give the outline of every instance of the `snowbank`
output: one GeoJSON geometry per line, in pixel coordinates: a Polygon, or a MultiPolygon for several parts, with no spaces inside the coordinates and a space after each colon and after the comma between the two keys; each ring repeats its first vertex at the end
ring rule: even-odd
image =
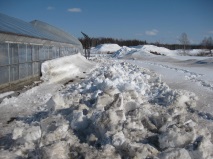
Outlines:
{"type": "Polygon", "coordinates": [[[137,49],[131,48],[124,46],[122,47],[113,54],[112,57],[115,57],[120,58],[128,54],[131,54],[137,51],[137,49]]]}
{"type": "Polygon", "coordinates": [[[193,49],[191,50],[187,50],[186,53],[187,55],[194,56],[213,56],[213,52],[210,53],[210,51],[205,49],[193,49]]]}
{"type": "Polygon", "coordinates": [[[145,56],[155,56],[160,55],[173,57],[175,58],[181,56],[212,56],[213,54],[210,54],[208,50],[200,49],[186,50],[184,53],[183,50],[170,50],[166,48],[162,47],[160,47],[152,45],[138,45],[140,46],[128,47],[124,46],[114,53],[112,57],[122,58],[123,57],[135,58],[135,59],[139,58],[143,58],[145,56]]]}
{"type": "Polygon", "coordinates": [[[115,44],[102,44],[95,47],[96,48],[91,48],[91,53],[97,54],[104,53],[112,53],[120,49],[121,47],[119,45],[115,44]]]}
{"type": "Polygon", "coordinates": [[[47,61],[43,62],[41,67],[42,75],[41,79],[47,82],[58,82],[62,80],[65,81],[68,79],[71,80],[69,79],[75,78],[76,75],[82,75],[84,71],[85,72],[88,72],[86,71],[90,69],[95,65],[90,62],[84,57],[79,53],[77,54],[63,57],[47,61]]]}
{"type": "Polygon", "coordinates": [[[18,118],[11,122],[10,126],[13,130],[10,137],[3,136],[5,143],[0,151],[0,156],[12,156],[26,158],[112,158],[118,159],[125,158],[189,158],[212,158],[213,154],[212,150],[211,135],[207,128],[203,128],[196,123],[197,117],[189,115],[188,110],[196,105],[196,96],[192,93],[184,91],[172,90],[160,79],[158,75],[150,71],[125,62],[103,60],[97,69],[93,71],[90,77],[78,83],[69,84],[52,96],[46,104],[49,109],[44,112],[23,118],[18,118]]]}
{"type": "Polygon", "coordinates": [[[143,58],[145,56],[151,56],[149,57],[159,55],[169,56],[173,56],[177,55],[176,52],[163,47],[159,47],[152,45],[138,45],[140,46],[128,47],[122,47],[121,49],[114,53],[112,57],[118,57],[116,58],[127,57],[125,56],[131,57],[135,59],[139,58],[143,58]]]}
{"type": "Polygon", "coordinates": [[[173,51],[163,47],[160,47],[152,45],[143,45],[140,49],[144,51],[152,53],[152,52],[155,53],[155,52],[160,54],[163,55],[171,56],[174,55],[173,51]]]}
{"type": "Polygon", "coordinates": [[[125,46],[121,47],[116,44],[102,44],[95,47],[91,48],[91,52],[92,54],[109,53],[115,53],[111,56],[113,57],[120,58],[125,57],[137,59],[138,58],[142,58],[145,56],[150,56],[150,57],[159,55],[166,56],[174,57],[187,56],[209,56],[213,55],[213,54],[209,54],[209,51],[204,49],[200,49],[186,50],[184,53],[183,50],[171,50],[163,47],[159,47],[154,45],[140,45],[136,46],[128,47],[125,46]]]}

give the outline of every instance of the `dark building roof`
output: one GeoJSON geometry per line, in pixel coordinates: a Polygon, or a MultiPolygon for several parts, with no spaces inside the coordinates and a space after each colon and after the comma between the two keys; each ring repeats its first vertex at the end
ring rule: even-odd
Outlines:
{"type": "Polygon", "coordinates": [[[19,19],[8,16],[4,14],[0,13],[0,33],[3,33],[12,34],[30,37],[35,38],[43,39],[52,41],[57,42],[70,44],[77,45],[81,45],[80,41],[76,38],[69,34],[59,29],[44,22],[43,22],[36,20],[33,21],[29,23],[19,19]]]}

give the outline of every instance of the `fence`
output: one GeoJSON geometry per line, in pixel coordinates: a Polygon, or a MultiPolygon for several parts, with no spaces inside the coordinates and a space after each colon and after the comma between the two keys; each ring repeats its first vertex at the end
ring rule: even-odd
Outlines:
{"type": "Polygon", "coordinates": [[[5,87],[9,87],[12,85],[11,84],[30,79],[30,78],[39,77],[41,74],[41,63],[47,60],[69,55],[77,53],[79,51],[78,48],[72,47],[62,47],[48,46],[33,44],[26,44],[16,43],[6,42],[4,43],[0,43],[0,89],[5,87]]]}

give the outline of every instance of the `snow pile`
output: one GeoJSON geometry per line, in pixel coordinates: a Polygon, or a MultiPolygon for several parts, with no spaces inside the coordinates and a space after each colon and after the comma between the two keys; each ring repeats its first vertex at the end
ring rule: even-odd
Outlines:
{"type": "Polygon", "coordinates": [[[174,55],[172,50],[167,49],[167,48],[155,46],[153,45],[143,45],[141,48],[141,50],[152,53],[157,53],[163,55],[171,56],[174,55]]]}
{"type": "Polygon", "coordinates": [[[115,52],[121,48],[118,44],[102,44],[95,47],[96,48],[91,48],[90,52],[94,54],[107,53],[111,53],[115,52]]]}
{"type": "Polygon", "coordinates": [[[210,53],[210,51],[205,49],[193,49],[191,50],[186,50],[186,54],[192,56],[213,56],[213,52],[210,53]]]}
{"type": "Polygon", "coordinates": [[[182,56],[212,56],[212,54],[210,54],[208,50],[201,49],[185,50],[185,52],[182,50],[170,50],[166,48],[162,47],[160,47],[152,45],[138,45],[140,46],[128,47],[125,46],[121,48],[116,52],[114,53],[112,57],[122,58],[123,57],[127,57],[137,59],[143,58],[145,56],[153,56],[160,55],[173,57],[182,56]]]}
{"type": "Polygon", "coordinates": [[[79,53],[77,54],[63,57],[47,61],[43,62],[41,68],[42,73],[42,77],[41,79],[48,82],[58,82],[62,80],[65,81],[68,79],[72,78],[70,77],[74,77],[77,75],[82,75],[84,70],[85,71],[87,71],[94,65],[91,63],[84,57],[79,53]]]}
{"type": "Polygon", "coordinates": [[[48,110],[45,112],[24,118],[18,118],[10,124],[13,129],[11,137],[4,137],[7,142],[0,151],[0,156],[6,156],[30,158],[112,158],[120,159],[125,158],[189,158],[213,158],[211,135],[207,128],[202,128],[196,122],[196,116],[189,116],[188,109],[195,106],[196,102],[196,98],[194,94],[183,91],[171,90],[166,84],[162,82],[159,76],[148,70],[123,62],[119,63],[115,61],[110,62],[102,61],[103,64],[93,71],[90,77],[79,83],[68,84],[65,88],[58,92],[46,103],[48,110]]]}
{"type": "Polygon", "coordinates": [[[115,57],[120,58],[128,54],[131,54],[137,51],[137,49],[131,48],[124,46],[122,47],[113,54],[112,57],[115,57]]]}
{"type": "Polygon", "coordinates": [[[212,55],[208,53],[211,51],[203,49],[199,49],[185,50],[185,52],[182,50],[172,50],[162,47],[160,47],[152,45],[141,45],[143,46],[139,46],[133,47],[139,49],[139,50],[143,50],[143,51],[158,55],[173,56],[210,56],[212,55]]]}
{"type": "Polygon", "coordinates": [[[127,46],[122,47],[122,48],[113,54],[113,57],[121,58],[122,57],[126,57],[139,58],[143,58],[145,56],[150,56],[161,55],[172,56],[176,55],[174,51],[167,49],[163,47],[159,47],[152,45],[138,45],[140,46],[130,47],[125,47],[127,46]]]}

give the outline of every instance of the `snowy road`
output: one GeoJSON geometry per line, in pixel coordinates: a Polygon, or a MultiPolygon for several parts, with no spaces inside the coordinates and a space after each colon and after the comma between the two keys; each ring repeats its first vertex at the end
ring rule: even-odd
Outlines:
{"type": "Polygon", "coordinates": [[[173,59],[165,57],[161,58],[161,57],[153,57],[151,58],[146,58],[138,60],[128,60],[128,62],[151,70],[157,73],[161,76],[162,80],[166,82],[172,89],[181,89],[186,90],[192,92],[194,92],[198,97],[197,109],[200,111],[209,112],[213,112],[213,74],[211,74],[213,68],[213,64],[205,65],[199,64],[194,61],[196,60],[184,60],[184,61],[176,59],[173,59]]]}

